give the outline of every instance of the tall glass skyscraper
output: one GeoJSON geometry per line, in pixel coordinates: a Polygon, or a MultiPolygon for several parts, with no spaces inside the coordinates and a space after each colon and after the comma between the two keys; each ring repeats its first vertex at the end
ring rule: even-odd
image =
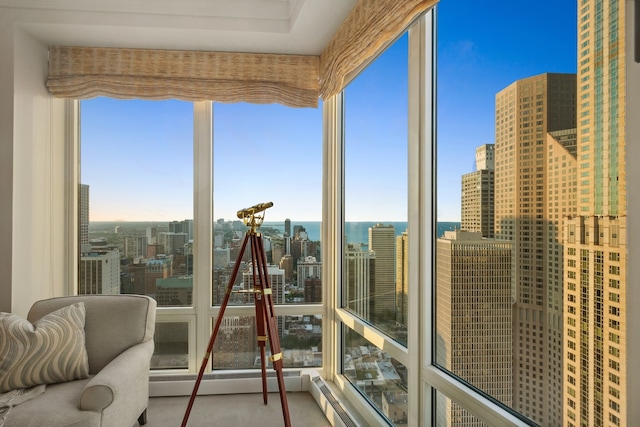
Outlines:
{"type": "Polygon", "coordinates": [[[627,373],[625,312],[626,308],[626,194],[625,161],[625,2],[609,0],[581,0],[578,5],[578,69],[577,178],[577,215],[569,219],[564,228],[565,299],[564,304],[564,405],[563,426],[610,426],[633,425],[639,420],[628,420],[626,386],[627,373]]]}
{"type": "Polygon", "coordinates": [[[550,270],[560,270],[559,251],[551,245],[558,234],[558,225],[548,215],[549,180],[555,173],[547,164],[548,133],[576,128],[576,74],[545,73],[516,81],[496,94],[495,187],[495,215],[496,239],[512,241],[513,341],[513,408],[542,425],[559,425],[562,418],[562,306],[553,303],[561,289],[548,280],[550,270]]]}

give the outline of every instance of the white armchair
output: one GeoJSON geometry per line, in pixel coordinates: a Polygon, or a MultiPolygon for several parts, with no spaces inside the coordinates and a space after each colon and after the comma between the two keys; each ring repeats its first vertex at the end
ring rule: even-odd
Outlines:
{"type": "Polygon", "coordinates": [[[33,323],[44,316],[61,308],[82,301],[86,309],[85,324],[85,334],[90,376],[86,379],[47,385],[44,393],[28,401],[13,407],[5,423],[5,427],[35,427],[46,426],[53,427],[72,426],[131,427],[138,421],[141,425],[146,424],[146,413],[149,396],[149,376],[150,362],[154,349],[153,337],[155,328],[156,301],[148,297],[139,295],[88,295],[56,298],[35,302],[28,315],[28,320],[33,323]]]}

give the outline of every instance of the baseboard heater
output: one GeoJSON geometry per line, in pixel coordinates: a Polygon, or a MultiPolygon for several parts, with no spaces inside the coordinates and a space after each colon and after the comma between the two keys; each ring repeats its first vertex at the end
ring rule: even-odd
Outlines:
{"type": "MultiPolygon", "coordinates": [[[[262,379],[260,371],[253,371],[241,372],[236,371],[232,372],[217,372],[204,374],[197,395],[258,393],[262,392],[262,379]]],[[[167,376],[150,376],[150,397],[167,396],[188,396],[192,393],[197,376],[193,374],[167,376]]],[[[283,371],[286,392],[297,392],[303,390],[303,376],[300,371],[283,371]]],[[[278,392],[279,388],[275,372],[266,371],[268,392],[278,392]]]]}
{"type": "Polygon", "coordinates": [[[335,427],[360,427],[360,424],[357,423],[345,409],[321,377],[317,376],[312,378],[309,391],[315,399],[320,407],[325,412],[325,416],[330,420],[335,427]]]}
{"type": "MultiPolygon", "coordinates": [[[[233,379],[261,378],[261,372],[254,370],[247,370],[245,371],[231,371],[227,372],[223,371],[219,371],[203,374],[202,380],[233,379]]],[[[150,382],[159,381],[195,381],[197,377],[197,374],[193,374],[188,374],[169,375],[163,376],[161,375],[157,376],[150,376],[150,382]]],[[[284,377],[301,377],[302,373],[298,370],[286,370],[282,372],[284,377]]],[[[267,369],[266,374],[267,378],[276,377],[275,371],[267,369]]]]}

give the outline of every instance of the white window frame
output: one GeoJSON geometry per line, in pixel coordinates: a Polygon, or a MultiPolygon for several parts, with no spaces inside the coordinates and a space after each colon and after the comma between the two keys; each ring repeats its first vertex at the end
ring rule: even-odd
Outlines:
{"type": "Polygon", "coordinates": [[[387,422],[341,373],[342,336],[341,325],[345,324],[404,365],[411,372],[420,372],[420,375],[408,375],[408,426],[431,425],[435,420],[435,392],[439,392],[452,399],[490,425],[495,426],[524,426],[528,424],[435,365],[433,358],[434,327],[435,311],[433,307],[434,284],[435,178],[435,150],[436,144],[435,111],[436,55],[435,51],[436,11],[434,7],[417,20],[409,29],[408,186],[409,282],[409,318],[407,348],[341,307],[342,241],[343,232],[344,182],[344,93],[338,94],[325,102],[323,115],[325,169],[323,213],[324,230],[323,235],[323,275],[331,286],[327,286],[324,335],[325,352],[332,355],[324,359],[324,378],[332,381],[364,420],[371,425],[383,425],[387,422]]]}
{"type": "MultiPolygon", "coordinates": [[[[220,306],[212,306],[212,284],[213,246],[213,193],[214,189],[213,174],[213,137],[214,103],[207,101],[193,103],[193,172],[194,258],[193,307],[157,307],[156,323],[183,322],[188,323],[188,369],[152,370],[150,375],[169,378],[173,375],[182,375],[199,371],[211,337],[213,321],[220,311],[220,306]]],[[[69,238],[69,271],[75,275],[76,280],[70,280],[68,294],[76,294],[78,256],[77,252],[78,226],[77,210],[78,202],[77,186],[80,178],[80,115],[79,101],[70,101],[68,120],[68,135],[72,143],[66,155],[68,160],[68,202],[70,229],[75,230],[69,238]]],[[[275,306],[276,316],[297,315],[324,315],[323,304],[288,304],[275,306]]],[[[255,316],[255,307],[251,305],[240,306],[228,305],[225,310],[224,316],[255,316]]],[[[184,384],[172,386],[171,394],[181,393],[191,394],[192,381],[184,384]]],[[[228,393],[229,389],[223,385],[219,387],[214,384],[204,385],[209,393],[228,393]]],[[[243,373],[260,370],[251,368],[244,368],[237,371],[243,373]]],[[[204,373],[212,373],[211,365],[209,362],[204,373]]],[[[164,388],[159,386],[160,391],[151,395],[162,395],[164,388]]],[[[236,392],[246,392],[251,391],[240,387],[236,392]]],[[[225,373],[233,375],[234,370],[225,370],[225,373]]],[[[286,368],[294,371],[301,368],[286,368]]]]}

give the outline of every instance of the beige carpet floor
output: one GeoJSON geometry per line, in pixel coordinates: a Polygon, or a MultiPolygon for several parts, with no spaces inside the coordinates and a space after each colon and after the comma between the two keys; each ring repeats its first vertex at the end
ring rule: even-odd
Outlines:
{"type": "MultiPolygon", "coordinates": [[[[215,426],[220,427],[281,427],[285,425],[280,400],[278,393],[269,393],[267,406],[263,404],[262,395],[258,393],[251,394],[215,395],[205,395],[196,397],[188,419],[187,427],[215,426]]],[[[152,397],[148,408],[147,427],[180,427],[189,401],[188,395],[183,397],[152,397]]],[[[306,392],[289,392],[287,398],[292,427],[327,427],[331,426],[312,396],[306,392]]]]}

